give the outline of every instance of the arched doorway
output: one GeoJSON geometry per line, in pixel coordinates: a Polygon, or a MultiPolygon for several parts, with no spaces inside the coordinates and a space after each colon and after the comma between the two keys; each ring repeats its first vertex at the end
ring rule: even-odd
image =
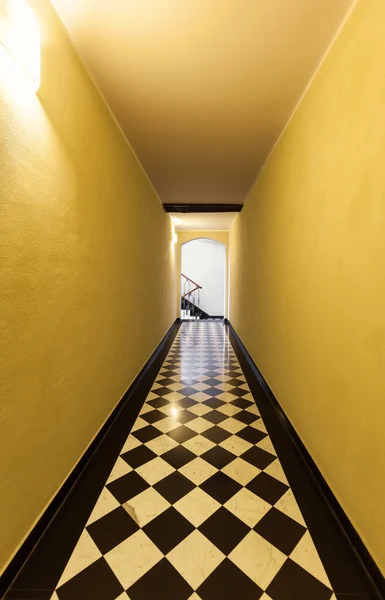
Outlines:
{"type": "Polygon", "coordinates": [[[181,319],[192,319],[223,318],[225,313],[226,260],[226,248],[224,244],[209,238],[197,238],[181,244],[181,319]]]}

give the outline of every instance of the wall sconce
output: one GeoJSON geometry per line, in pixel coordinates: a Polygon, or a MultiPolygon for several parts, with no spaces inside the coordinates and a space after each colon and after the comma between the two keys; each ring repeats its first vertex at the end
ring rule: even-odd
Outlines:
{"type": "MultiPolygon", "coordinates": [[[[40,84],[40,35],[38,23],[32,9],[26,0],[0,0],[0,42],[12,57],[24,71],[32,81],[34,90],[37,91],[40,84]]],[[[0,64],[0,74],[2,69],[0,64]]]]}

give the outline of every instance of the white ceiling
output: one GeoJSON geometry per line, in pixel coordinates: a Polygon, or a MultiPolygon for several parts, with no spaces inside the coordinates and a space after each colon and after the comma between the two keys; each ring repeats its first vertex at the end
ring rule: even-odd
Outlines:
{"type": "Polygon", "coordinates": [[[273,145],[283,129],[352,3],[352,0],[52,0],[75,43],[83,60],[139,158],[161,199],[164,203],[242,203],[273,145]]]}

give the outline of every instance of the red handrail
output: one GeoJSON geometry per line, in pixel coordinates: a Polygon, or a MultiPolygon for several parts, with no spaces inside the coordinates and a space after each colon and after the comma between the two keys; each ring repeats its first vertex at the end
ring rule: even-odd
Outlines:
{"type": "Polygon", "coordinates": [[[181,296],[182,299],[189,295],[198,289],[202,289],[201,286],[197,286],[199,287],[196,287],[191,290],[185,294],[181,296]]]}
{"type": "Polygon", "coordinates": [[[202,286],[201,286],[196,282],[191,279],[183,274],[182,272],[181,275],[181,276],[185,278],[187,280],[194,284],[196,287],[197,285],[196,289],[202,289],[202,286]]]}

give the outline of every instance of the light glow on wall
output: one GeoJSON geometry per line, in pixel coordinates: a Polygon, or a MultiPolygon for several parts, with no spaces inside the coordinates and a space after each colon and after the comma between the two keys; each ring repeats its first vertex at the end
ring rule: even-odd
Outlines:
{"type": "MultiPolygon", "coordinates": [[[[7,51],[15,63],[14,68],[21,67],[31,80],[35,91],[37,91],[40,84],[40,35],[39,26],[31,7],[26,0],[0,0],[0,43],[7,51]]],[[[0,67],[0,76],[8,79],[10,76],[9,61],[1,60],[0,67]]],[[[0,56],[4,56],[2,52],[0,56]]]]}

